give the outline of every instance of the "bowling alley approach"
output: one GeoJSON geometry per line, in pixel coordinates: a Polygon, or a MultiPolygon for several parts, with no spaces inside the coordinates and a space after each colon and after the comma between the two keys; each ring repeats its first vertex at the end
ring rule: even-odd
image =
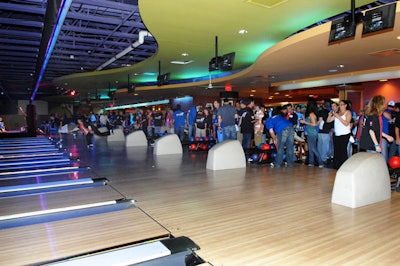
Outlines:
{"type": "Polygon", "coordinates": [[[0,7],[0,265],[15,266],[63,265],[68,266],[183,266],[346,265],[397,265],[399,260],[400,200],[400,8],[398,0],[201,0],[2,0],[0,7]]]}

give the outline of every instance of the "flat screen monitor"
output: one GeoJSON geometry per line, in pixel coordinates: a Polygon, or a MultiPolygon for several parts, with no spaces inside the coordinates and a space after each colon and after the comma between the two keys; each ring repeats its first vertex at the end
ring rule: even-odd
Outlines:
{"type": "Polygon", "coordinates": [[[340,41],[346,39],[352,38],[355,36],[356,30],[356,23],[353,22],[352,16],[348,16],[332,21],[331,30],[330,32],[329,43],[340,41]]]}
{"type": "Polygon", "coordinates": [[[393,28],[394,27],[396,11],[396,2],[391,4],[386,5],[370,10],[366,11],[363,21],[364,21],[362,34],[365,35],[379,31],[393,28]]]}
{"type": "Polygon", "coordinates": [[[229,53],[222,56],[222,60],[220,68],[221,68],[221,70],[227,71],[232,70],[234,62],[235,56],[235,52],[231,52],[233,53],[229,53]]]}
{"type": "Polygon", "coordinates": [[[219,56],[212,58],[209,62],[209,69],[210,73],[212,71],[220,70],[220,67],[223,60],[223,57],[219,56]]]}
{"type": "Polygon", "coordinates": [[[218,70],[227,71],[232,70],[234,62],[235,56],[235,52],[231,52],[222,56],[218,56],[211,59],[209,63],[209,71],[213,71],[218,70]]]}
{"type": "Polygon", "coordinates": [[[158,75],[157,80],[157,85],[160,86],[165,85],[169,83],[170,75],[170,73],[166,73],[164,74],[158,75]]]}

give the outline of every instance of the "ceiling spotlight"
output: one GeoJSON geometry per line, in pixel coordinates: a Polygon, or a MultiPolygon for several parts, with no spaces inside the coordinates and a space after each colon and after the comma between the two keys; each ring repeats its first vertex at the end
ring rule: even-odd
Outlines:
{"type": "Polygon", "coordinates": [[[343,64],[339,64],[338,66],[337,64],[337,68],[344,68],[344,65],[343,64]]]}
{"type": "Polygon", "coordinates": [[[71,54],[70,57],[70,59],[74,59],[74,55],[71,54]]]}
{"type": "Polygon", "coordinates": [[[185,52],[181,54],[181,55],[185,57],[189,56],[189,54],[185,52]]]}
{"type": "Polygon", "coordinates": [[[244,34],[247,34],[249,32],[245,29],[241,29],[237,32],[242,35],[244,34]]]}

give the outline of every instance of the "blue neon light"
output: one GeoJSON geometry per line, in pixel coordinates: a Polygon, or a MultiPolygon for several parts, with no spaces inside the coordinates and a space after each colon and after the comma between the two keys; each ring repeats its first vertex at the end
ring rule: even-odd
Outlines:
{"type": "Polygon", "coordinates": [[[55,26],[53,30],[52,34],[46,49],[45,58],[36,84],[33,92],[31,96],[30,101],[33,102],[35,98],[37,92],[46,68],[52,52],[56,43],[58,36],[67,14],[69,9],[72,2],[72,0],[63,0],[61,3],[55,26]]]}

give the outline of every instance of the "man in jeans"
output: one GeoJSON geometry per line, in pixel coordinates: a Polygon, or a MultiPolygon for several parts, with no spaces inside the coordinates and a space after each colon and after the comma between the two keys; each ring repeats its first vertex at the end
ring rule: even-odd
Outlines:
{"type": "Polygon", "coordinates": [[[288,168],[294,166],[294,131],[293,124],[281,115],[281,111],[282,107],[277,107],[274,112],[272,117],[266,121],[265,125],[269,132],[272,138],[274,143],[277,147],[277,153],[274,164],[270,165],[273,167],[281,167],[283,163],[283,158],[286,146],[286,159],[288,168]]]}
{"type": "Polygon", "coordinates": [[[235,119],[237,116],[237,110],[229,103],[229,99],[225,98],[223,101],[223,105],[218,111],[218,130],[222,130],[223,132],[223,140],[236,140],[237,138],[237,133],[235,125],[235,119]]]}

